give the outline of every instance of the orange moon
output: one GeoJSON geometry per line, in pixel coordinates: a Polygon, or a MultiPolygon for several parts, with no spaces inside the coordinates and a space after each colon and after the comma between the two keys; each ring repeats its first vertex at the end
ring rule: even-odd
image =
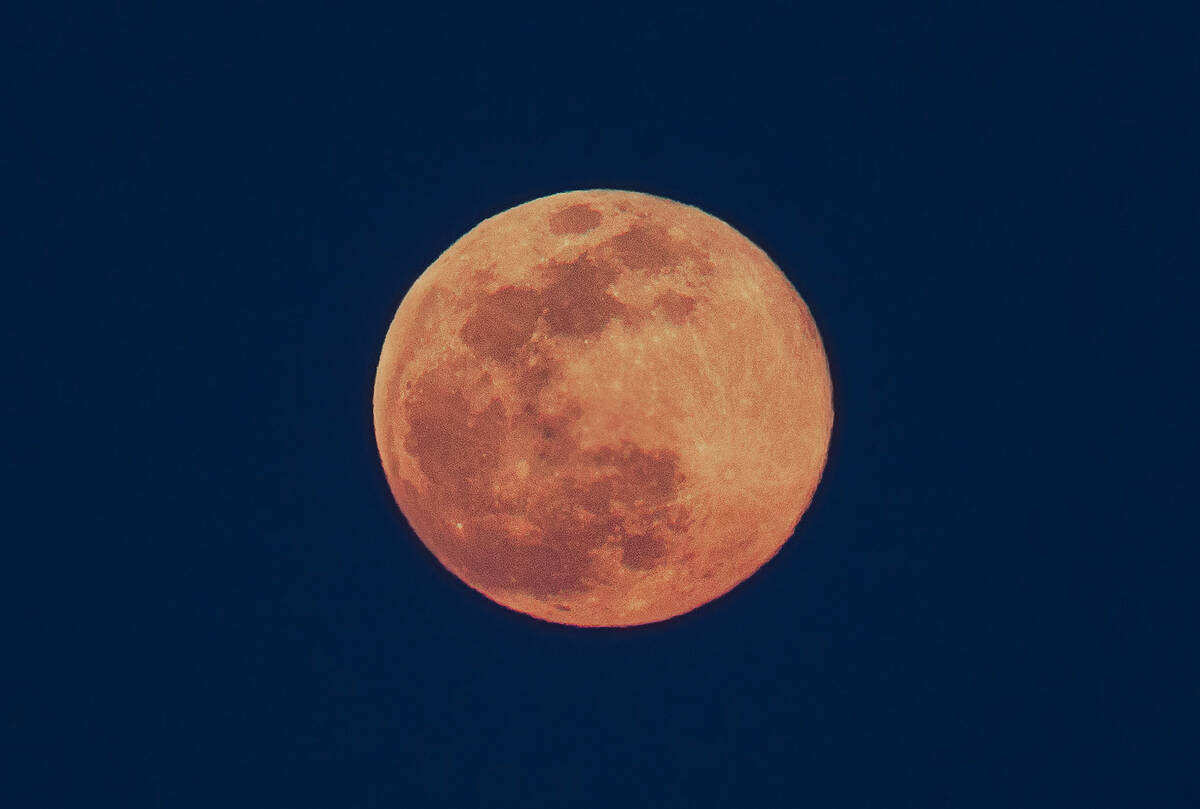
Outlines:
{"type": "Polygon", "coordinates": [[[387,333],[377,369],[373,405],[377,445],[391,491],[412,528],[441,564],[474,589],[505,607],[551,622],[584,626],[630,626],[666,620],[718,598],[754,573],[786,543],[811,500],[824,468],[833,418],[831,381],[825,352],[811,313],[793,286],[766,254],[729,225],[694,207],[647,194],[591,189],[542,197],[489,218],[458,240],[418,278],[403,299],[387,333]]]}

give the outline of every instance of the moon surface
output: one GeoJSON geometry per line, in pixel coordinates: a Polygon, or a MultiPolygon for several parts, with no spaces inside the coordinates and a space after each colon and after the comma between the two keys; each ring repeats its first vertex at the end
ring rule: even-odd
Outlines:
{"type": "Polygon", "coordinates": [[[555,194],[517,206],[484,221],[458,240],[418,278],[401,302],[383,343],[372,404],[378,448],[390,489],[412,528],[441,564],[478,592],[504,606],[550,622],[583,626],[627,626],[661,621],[690,611],[728,592],[768,561],[790,537],[812,498],[825,463],[833,417],[831,381],[825,352],[812,316],[797,291],[767,255],[729,225],[691,206],[638,192],[594,190],[555,194]]]}

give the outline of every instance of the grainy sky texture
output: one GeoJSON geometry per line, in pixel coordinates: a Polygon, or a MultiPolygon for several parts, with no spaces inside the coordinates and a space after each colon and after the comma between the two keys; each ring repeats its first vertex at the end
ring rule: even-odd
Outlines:
{"type": "Polygon", "coordinates": [[[553,7],[325,4],[315,12],[176,2],[146,8],[41,5],[0,25],[8,82],[3,147],[6,402],[18,409],[7,427],[6,616],[3,806],[521,807],[1196,806],[1183,777],[1192,772],[1189,656],[1194,463],[1184,458],[1194,355],[1183,350],[1195,262],[1194,107],[1200,72],[1187,18],[1165,6],[971,4],[559,4],[553,7]],[[443,569],[406,527],[380,470],[371,417],[372,384],[383,336],[405,289],[448,245],[485,217],[546,194],[577,188],[626,188],[688,202],[732,224],[788,273],[811,309],[829,354],[837,415],[826,473],[797,535],[745,586],[675,621],[626,631],[584,631],[536,622],[491,604],[443,569]]]}

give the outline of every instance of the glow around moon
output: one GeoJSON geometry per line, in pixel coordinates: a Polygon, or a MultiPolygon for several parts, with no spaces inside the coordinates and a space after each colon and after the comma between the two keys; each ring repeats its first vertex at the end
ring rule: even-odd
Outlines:
{"type": "Polygon", "coordinates": [[[548,621],[586,626],[625,626],[660,621],[691,610],[726,593],[768,561],[791,535],[812,497],[824,467],[832,423],[831,385],[825,353],[811,314],[792,284],[764,253],[730,226],[696,208],[645,194],[600,190],[557,194],[520,205],[483,222],[457,241],[422,274],[405,296],[383,342],[374,395],[375,430],[382,463],[394,497],[418,536],[443,565],[473,588],[499,604],[548,621]]]}

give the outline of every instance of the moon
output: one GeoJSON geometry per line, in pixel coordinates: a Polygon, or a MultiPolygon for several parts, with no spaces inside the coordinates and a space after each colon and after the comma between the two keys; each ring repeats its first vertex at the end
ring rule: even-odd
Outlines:
{"type": "Polygon", "coordinates": [[[417,535],[446,569],[493,602],[545,621],[582,626],[630,626],[662,621],[688,612],[730,591],[773,557],[792,534],[813,496],[825,464],[833,418],[831,381],[825,350],[810,311],[788,279],[765,253],[725,222],[685,204],[636,192],[586,189],[538,198],[485,220],[453,244],[411,285],[385,335],[375,382],[372,412],[380,458],[392,495],[417,535]]]}

